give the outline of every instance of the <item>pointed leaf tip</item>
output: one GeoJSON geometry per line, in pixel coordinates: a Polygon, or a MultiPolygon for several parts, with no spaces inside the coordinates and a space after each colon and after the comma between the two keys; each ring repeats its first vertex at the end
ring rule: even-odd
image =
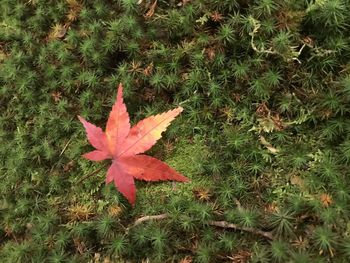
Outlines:
{"type": "Polygon", "coordinates": [[[162,136],[161,135],[175,118],[182,112],[183,108],[179,106],[179,107],[157,115],[151,116],[138,122],[136,125],[132,127],[128,135],[125,140],[121,146],[120,154],[117,157],[134,155],[145,152],[151,148],[162,136]]]}
{"type": "Polygon", "coordinates": [[[176,108],[179,109],[180,113],[184,110],[183,107],[179,106],[176,108]]]}
{"type": "Polygon", "coordinates": [[[145,155],[134,155],[136,156],[122,157],[120,160],[120,164],[124,171],[131,175],[137,179],[149,181],[169,180],[173,181],[184,182],[189,182],[190,180],[176,171],[165,163],[155,158],[145,155]]]}
{"type": "Polygon", "coordinates": [[[106,183],[108,183],[114,181],[114,183],[116,187],[119,191],[128,201],[131,205],[134,205],[136,197],[136,189],[133,176],[130,175],[123,170],[120,165],[117,161],[113,161],[111,166],[110,167],[107,172],[107,176],[106,183]]]}
{"type": "Polygon", "coordinates": [[[78,116],[79,121],[82,123],[85,129],[87,136],[88,140],[92,146],[96,148],[97,150],[104,151],[106,150],[107,141],[105,133],[102,130],[102,129],[87,121],[82,117],[80,116],[78,116]]]}
{"type": "Polygon", "coordinates": [[[123,87],[122,83],[119,83],[117,91],[117,96],[119,96],[117,97],[122,96],[123,92],[123,87]]]}
{"type": "Polygon", "coordinates": [[[123,100],[123,96],[122,92],[123,88],[120,83],[117,93],[117,97],[115,102],[110,113],[106,126],[106,134],[108,146],[110,152],[113,156],[119,153],[119,146],[125,139],[129,133],[130,129],[130,121],[126,106],[123,100]]]}

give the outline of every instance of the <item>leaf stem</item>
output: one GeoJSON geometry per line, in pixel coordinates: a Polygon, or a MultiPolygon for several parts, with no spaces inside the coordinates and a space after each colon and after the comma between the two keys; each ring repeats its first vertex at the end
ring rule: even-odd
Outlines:
{"type": "Polygon", "coordinates": [[[79,180],[77,181],[77,185],[78,184],[91,177],[91,176],[95,175],[99,172],[108,165],[107,164],[106,162],[103,166],[90,173],[83,177],[79,180]]]}

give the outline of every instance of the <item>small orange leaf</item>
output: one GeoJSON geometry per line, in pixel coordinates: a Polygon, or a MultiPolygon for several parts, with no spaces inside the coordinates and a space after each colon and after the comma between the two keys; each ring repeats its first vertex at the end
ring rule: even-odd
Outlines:
{"type": "Polygon", "coordinates": [[[181,259],[179,263],[192,263],[193,262],[192,257],[188,256],[184,257],[186,258],[181,259]]]}
{"type": "Polygon", "coordinates": [[[146,76],[150,76],[152,74],[153,68],[153,62],[152,62],[143,70],[143,74],[146,76]]]}
{"type": "Polygon", "coordinates": [[[149,18],[153,16],[154,14],[157,3],[157,0],[155,0],[155,2],[151,5],[149,9],[145,15],[145,18],[149,18]]]}
{"type": "Polygon", "coordinates": [[[249,251],[244,250],[240,250],[235,254],[231,256],[226,257],[232,261],[229,262],[234,263],[248,263],[250,261],[252,253],[249,251]]]}
{"type": "Polygon", "coordinates": [[[223,20],[223,15],[218,12],[219,11],[214,11],[211,15],[211,19],[215,22],[221,22],[219,21],[223,20]]]}
{"type": "Polygon", "coordinates": [[[332,198],[329,194],[325,193],[324,193],[320,195],[320,199],[321,201],[323,206],[326,207],[330,206],[333,202],[332,198]]]}

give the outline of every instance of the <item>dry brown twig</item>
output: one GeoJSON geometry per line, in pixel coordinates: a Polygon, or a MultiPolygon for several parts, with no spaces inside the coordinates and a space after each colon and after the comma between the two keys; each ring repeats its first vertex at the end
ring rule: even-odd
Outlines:
{"type": "Polygon", "coordinates": [[[132,226],[133,227],[134,227],[146,221],[155,220],[160,220],[168,218],[168,214],[159,214],[161,215],[148,216],[144,216],[140,218],[137,219],[132,226]]]}
{"type": "Polygon", "coordinates": [[[79,180],[78,180],[77,184],[81,183],[82,182],[92,176],[97,174],[98,173],[104,168],[108,165],[106,164],[101,167],[97,169],[83,177],[79,180]]]}
{"type": "Polygon", "coordinates": [[[223,228],[230,228],[236,230],[242,231],[262,236],[270,240],[273,240],[274,238],[271,232],[265,231],[263,231],[259,229],[247,227],[243,227],[236,224],[230,223],[226,221],[209,221],[208,225],[215,226],[223,228]]]}
{"type": "MultiPolygon", "coordinates": [[[[264,231],[254,228],[240,226],[236,224],[230,223],[226,221],[209,221],[208,224],[212,226],[220,227],[221,228],[232,229],[236,230],[250,233],[255,235],[259,235],[270,240],[274,239],[272,232],[264,231]]],[[[161,215],[148,216],[144,216],[137,219],[131,226],[126,229],[128,231],[132,228],[142,223],[147,221],[158,220],[162,220],[167,218],[170,216],[167,214],[159,214],[161,215]]]]}

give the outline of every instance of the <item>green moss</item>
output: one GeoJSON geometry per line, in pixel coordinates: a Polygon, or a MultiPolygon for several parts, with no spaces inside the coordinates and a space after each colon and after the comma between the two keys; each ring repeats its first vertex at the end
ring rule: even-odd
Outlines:
{"type": "Polygon", "coordinates": [[[3,262],[82,262],[95,261],[162,262],[198,261],[209,262],[248,260],[255,262],[283,262],[290,258],[293,262],[346,261],[349,256],[349,210],[350,110],[350,37],[348,26],[350,19],[350,0],[298,1],[235,1],[229,0],[155,1],[117,0],[113,1],[45,0],[1,0],[0,11],[0,257],[3,262]],[[106,168],[100,163],[91,163],[80,156],[89,149],[83,129],[76,116],[81,115],[102,127],[113,104],[116,87],[121,81],[124,87],[124,95],[132,121],[136,121],[181,105],[185,110],[169,127],[163,137],[148,154],[164,161],[192,181],[187,183],[137,181],[137,203],[132,208],[113,185],[105,185],[106,168]],[[276,238],[271,244],[258,235],[209,226],[210,220],[225,220],[242,226],[271,231],[276,238]],[[168,213],[167,219],[144,223],[128,229],[139,216],[168,213]]]}
{"type": "Polygon", "coordinates": [[[165,162],[178,171],[187,177],[193,180],[200,178],[204,171],[204,166],[209,157],[210,148],[206,144],[205,139],[200,136],[196,136],[189,141],[188,139],[177,140],[175,148],[174,153],[171,154],[170,158],[166,159],[165,162]]]}

